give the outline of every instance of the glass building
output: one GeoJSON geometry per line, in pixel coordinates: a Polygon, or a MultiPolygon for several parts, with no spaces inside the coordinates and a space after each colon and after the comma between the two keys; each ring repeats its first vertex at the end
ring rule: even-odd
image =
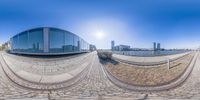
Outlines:
{"type": "Polygon", "coordinates": [[[89,44],[84,40],[78,36],[72,33],[71,32],[56,28],[46,27],[41,27],[43,28],[38,28],[27,30],[18,34],[11,38],[11,53],[26,54],[46,55],[52,55],[65,54],[80,53],[85,52],[89,52],[89,44]]]}

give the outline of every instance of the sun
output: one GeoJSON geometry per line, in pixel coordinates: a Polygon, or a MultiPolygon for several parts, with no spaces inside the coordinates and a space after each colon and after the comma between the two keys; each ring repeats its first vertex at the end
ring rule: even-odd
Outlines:
{"type": "Polygon", "coordinates": [[[103,39],[105,37],[105,33],[101,31],[100,31],[95,34],[96,38],[101,39],[103,39]]]}

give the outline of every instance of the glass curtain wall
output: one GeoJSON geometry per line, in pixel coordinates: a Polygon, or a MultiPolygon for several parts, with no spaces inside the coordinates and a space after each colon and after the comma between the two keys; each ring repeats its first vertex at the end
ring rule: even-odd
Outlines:
{"type": "Polygon", "coordinates": [[[46,45],[48,45],[48,50],[50,50],[46,53],[67,53],[80,52],[89,51],[89,44],[81,38],[74,34],[70,32],[54,28],[49,28],[48,35],[50,37],[44,37],[43,28],[36,28],[38,29],[34,29],[26,31],[25,31],[11,38],[11,45],[12,51],[19,52],[38,53],[44,53],[44,44],[46,45]],[[44,42],[44,38],[48,38],[48,42],[45,44],[44,42]]]}
{"type": "Polygon", "coordinates": [[[19,48],[21,48],[19,50],[23,52],[27,52],[28,50],[28,32],[24,32],[18,35],[18,37],[19,48]]]}
{"type": "Polygon", "coordinates": [[[34,52],[39,53],[43,52],[44,48],[44,40],[43,29],[41,28],[42,29],[38,29],[30,30],[28,33],[28,35],[29,39],[28,37],[29,41],[28,39],[29,43],[28,41],[29,52],[33,52],[34,54],[34,52]]]}
{"type": "Polygon", "coordinates": [[[80,46],[79,37],[75,35],[74,36],[74,52],[77,52],[81,50],[79,50],[80,46]]]}
{"type": "Polygon", "coordinates": [[[64,31],[56,29],[50,29],[49,34],[49,44],[50,48],[49,46],[49,52],[56,53],[63,53],[64,51],[65,44],[64,46],[65,42],[65,35],[64,31]]]}
{"type": "Polygon", "coordinates": [[[43,52],[43,44],[44,46],[43,39],[43,30],[41,29],[33,29],[35,30],[26,31],[19,34],[15,36],[11,39],[12,49],[13,51],[22,52],[43,52]]]}
{"type": "Polygon", "coordinates": [[[65,41],[64,52],[73,52],[74,50],[74,37],[72,36],[75,36],[71,33],[67,32],[65,32],[65,41]]]}
{"type": "Polygon", "coordinates": [[[19,46],[18,45],[18,35],[17,35],[13,37],[11,41],[12,45],[13,52],[14,51],[18,51],[19,46]]]}

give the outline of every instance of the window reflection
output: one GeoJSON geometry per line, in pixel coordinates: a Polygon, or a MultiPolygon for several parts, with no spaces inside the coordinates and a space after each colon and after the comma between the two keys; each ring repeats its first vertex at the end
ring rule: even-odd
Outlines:
{"type": "Polygon", "coordinates": [[[64,52],[65,37],[64,31],[63,31],[56,29],[50,29],[49,36],[50,50],[49,48],[50,52],[56,53],[60,53],[64,52]]]}
{"type": "Polygon", "coordinates": [[[73,49],[74,47],[73,48],[74,42],[73,38],[74,40],[74,38],[72,33],[66,32],[65,35],[65,42],[64,51],[67,52],[73,52],[75,50],[73,49]]]}
{"type": "Polygon", "coordinates": [[[29,45],[29,51],[34,52],[43,52],[44,46],[44,41],[43,36],[44,38],[43,33],[43,29],[37,29],[29,31],[29,43],[28,41],[29,45]]]}
{"type": "Polygon", "coordinates": [[[12,48],[14,51],[18,51],[19,46],[18,45],[18,35],[17,35],[13,37],[12,40],[12,48]]]}
{"type": "Polygon", "coordinates": [[[28,33],[26,32],[24,32],[20,34],[19,35],[18,39],[19,37],[19,45],[20,51],[22,51],[26,52],[28,49],[28,33]]]}
{"type": "Polygon", "coordinates": [[[89,51],[89,44],[85,41],[76,35],[70,32],[62,30],[55,28],[48,28],[48,32],[46,33],[43,32],[43,28],[36,28],[38,29],[34,29],[27,31],[23,32],[11,38],[11,45],[12,51],[20,52],[37,53],[43,53],[44,51],[44,45],[46,45],[45,48],[46,46],[47,53],[69,53],[78,52],[89,51]],[[44,34],[48,34],[48,37],[44,37],[44,34]],[[44,38],[46,38],[45,41],[46,41],[44,44],[44,38]]]}
{"type": "Polygon", "coordinates": [[[79,41],[79,36],[78,38],[75,34],[74,37],[74,50],[75,52],[79,51],[80,44],[79,41]]]}

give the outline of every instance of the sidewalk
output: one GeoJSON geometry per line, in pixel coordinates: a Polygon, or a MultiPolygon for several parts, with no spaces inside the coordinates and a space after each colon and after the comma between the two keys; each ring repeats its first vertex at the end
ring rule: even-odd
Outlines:
{"type": "MultiPolygon", "coordinates": [[[[86,58],[84,58],[84,62],[83,64],[80,60],[81,63],[77,65],[73,64],[74,66],[75,67],[71,70],[56,74],[40,74],[28,72],[25,68],[20,66],[21,62],[17,61],[13,61],[13,60],[2,53],[1,53],[0,62],[1,63],[4,71],[11,80],[12,81],[24,87],[32,89],[43,89],[47,90],[52,89],[56,89],[60,88],[67,87],[75,83],[81,79],[85,76],[87,71],[91,64],[90,60],[91,61],[94,57],[94,54],[92,53],[86,56],[86,58]],[[85,60],[88,60],[86,63],[85,60]],[[15,64],[18,63],[20,64],[15,64]]],[[[61,64],[66,66],[60,67],[62,66],[51,67],[54,68],[58,68],[55,70],[63,71],[61,70],[65,70],[61,68],[65,67],[69,67],[66,65],[68,62],[67,60],[66,64],[61,64]]],[[[32,66],[26,66],[32,70],[32,66]]],[[[51,66],[46,66],[46,67],[50,67],[51,66]]],[[[37,66],[40,67],[42,67],[41,66],[37,66]]],[[[50,70],[48,69],[46,69],[46,70],[50,70]]],[[[76,63],[78,62],[73,62],[76,63]]],[[[51,69],[54,70],[56,69],[51,69]]],[[[43,66],[45,65],[41,65],[43,66]]],[[[45,66],[44,68],[45,70],[45,66]]]]}

